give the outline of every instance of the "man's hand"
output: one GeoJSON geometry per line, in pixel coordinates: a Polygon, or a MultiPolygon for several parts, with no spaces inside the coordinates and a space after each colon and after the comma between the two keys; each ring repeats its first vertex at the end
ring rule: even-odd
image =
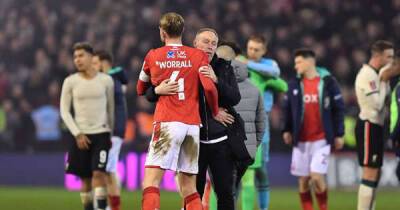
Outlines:
{"type": "Polygon", "coordinates": [[[80,150],[88,150],[89,148],[89,144],[90,146],[91,142],[85,134],[78,134],[76,137],[76,139],[77,145],[80,150]]]}
{"type": "Polygon", "coordinates": [[[293,141],[292,136],[290,132],[284,132],[283,135],[283,139],[285,144],[290,145],[292,145],[293,141]]]}
{"type": "Polygon", "coordinates": [[[208,68],[204,67],[201,68],[200,67],[199,72],[205,76],[210,78],[214,83],[218,83],[218,80],[216,75],[212,67],[209,64],[208,68]]]}
{"type": "Polygon", "coordinates": [[[334,142],[335,140],[334,145],[335,143],[335,149],[339,150],[343,148],[344,144],[344,140],[343,137],[335,137],[334,142]]]}
{"type": "Polygon", "coordinates": [[[229,125],[227,124],[232,124],[234,121],[234,117],[230,114],[228,113],[226,109],[220,107],[217,116],[214,117],[214,119],[222,124],[226,127],[229,125]]]}
{"type": "Polygon", "coordinates": [[[165,79],[167,80],[163,80],[155,89],[155,93],[158,95],[173,95],[177,93],[178,91],[179,86],[177,82],[173,81],[170,81],[170,79],[165,79]]]}
{"type": "Polygon", "coordinates": [[[400,73],[400,63],[398,62],[394,62],[389,68],[385,70],[380,73],[380,80],[384,82],[388,82],[392,78],[399,75],[400,73]]]}

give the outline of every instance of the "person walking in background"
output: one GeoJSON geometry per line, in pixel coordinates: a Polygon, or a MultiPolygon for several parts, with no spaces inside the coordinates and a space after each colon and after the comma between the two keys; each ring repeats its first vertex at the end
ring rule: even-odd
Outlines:
{"type": "MultiPolygon", "coordinates": [[[[285,81],[279,78],[280,70],[276,61],[272,59],[263,57],[267,52],[267,41],[262,35],[252,35],[247,42],[247,57],[243,56],[237,56],[237,60],[246,64],[250,75],[250,80],[259,90],[262,93],[264,102],[264,107],[266,114],[265,131],[261,145],[258,149],[254,163],[250,168],[256,168],[255,180],[258,193],[258,202],[260,210],[264,210],[268,209],[270,200],[268,172],[267,170],[269,157],[270,130],[269,125],[269,114],[273,106],[273,93],[283,93],[287,91],[287,85],[285,81]]],[[[249,198],[247,203],[254,200],[255,192],[250,193],[245,195],[249,198]]]]}
{"type": "Polygon", "coordinates": [[[114,83],[115,115],[115,123],[114,128],[113,135],[111,139],[112,142],[112,146],[109,152],[109,156],[107,165],[106,170],[108,172],[107,183],[107,187],[109,202],[111,210],[120,210],[121,202],[120,195],[121,193],[120,182],[117,175],[117,168],[121,147],[123,143],[126,125],[127,115],[127,109],[125,97],[126,86],[128,83],[128,79],[124,70],[120,67],[113,67],[113,57],[110,52],[104,51],[96,51],[93,57],[93,65],[95,69],[99,71],[110,75],[113,79],[114,83]]]}
{"type": "Polygon", "coordinates": [[[331,145],[333,145],[338,149],[343,148],[344,122],[344,104],[338,83],[334,77],[325,69],[316,66],[316,62],[315,53],[309,49],[299,49],[295,51],[295,68],[298,76],[289,82],[289,89],[286,95],[283,108],[284,116],[283,139],[286,144],[293,145],[292,160],[290,169],[291,174],[298,177],[300,198],[303,210],[313,210],[313,204],[310,186],[311,181],[320,210],[328,210],[328,204],[327,185],[324,177],[328,169],[329,156],[331,151],[331,145]]]}
{"type": "Polygon", "coordinates": [[[355,83],[355,88],[358,104],[360,108],[359,118],[356,125],[356,131],[357,151],[359,164],[362,168],[362,175],[358,193],[358,201],[357,210],[367,210],[374,209],[375,204],[376,190],[379,180],[380,169],[383,163],[384,137],[385,103],[388,97],[390,89],[388,80],[383,79],[383,73],[382,68],[393,61],[394,51],[393,44],[387,41],[381,40],[377,40],[371,47],[371,57],[367,64],[364,64],[357,75],[355,83]]]}
{"type": "MultiPolygon", "coordinates": [[[[390,116],[390,139],[393,145],[394,150],[396,155],[398,159],[398,164],[396,168],[396,175],[399,181],[400,181],[400,120],[399,118],[400,114],[399,109],[400,111],[400,81],[397,81],[397,83],[394,88],[391,95],[390,116]]],[[[393,65],[387,67],[389,68],[384,71],[388,71],[391,72],[390,76],[393,77],[397,77],[400,73],[400,50],[397,50],[395,54],[395,58],[393,64],[393,65]]]]}
{"type": "MultiPolygon", "coordinates": [[[[255,159],[257,148],[261,144],[265,129],[266,115],[264,109],[264,102],[261,94],[258,88],[250,82],[247,66],[241,62],[234,60],[236,56],[235,51],[230,46],[222,44],[217,50],[217,54],[218,56],[227,60],[231,60],[239,88],[242,97],[240,103],[234,107],[245,121],[245,129],[247,140],[245,141],[248,152],[252,159],[255,159]]],[[[257,169],[254,165],[250,166],[246,163],[242,163],[238,162],[236,170],[235,191],[236,198],[238,198],[239,184],[242,183],[241,189],[242,205],[242,210],[254,210],[255,184],[255,174],[257,169]]]]}
{"type": "Polygon", "coordinates": [[[87,43],[78,43],[74,45],[74,63],[78,71],[65,79],[62,88],[60,103],[60,107],[61,117],[76,140],[70,147],[66,168],[67,173],[74,174],[82,179],[81,198],[85,210],[93,210],[92,188],[94,192],[94,198],[97,204],[97,210],[105,210],[107,203],[107,193],[106,182],[107,176],[106,169],[109,151],[111,147],[110,134],[113,130],[114,122],[114,86],[112,78],[108,75],[97,71],[93,66],[92,59],[94,53],[92,47],[87,43]],[[74,111],[74,117],[71,112],[72,107],[74,111]]]}

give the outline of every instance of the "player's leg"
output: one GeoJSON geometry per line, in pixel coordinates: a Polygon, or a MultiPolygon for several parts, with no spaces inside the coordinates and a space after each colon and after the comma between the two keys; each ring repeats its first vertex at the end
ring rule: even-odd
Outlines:
{"type": "MultiPolygon", "coordinates": [[[[182,191],[181,186],[180,186],[178,177],[178,173],[175,173],[174,179],[175,181],[176,186],[178,190],[178,192],[181,198],[182,196],[183,198],[182,191]]],[[[185,203],[183,199],[182,201],[181,210],[185,210],[185,203]]]]}
{"type": "Polygon", "coordinates": [[[161,166],[163,162],[166,157],[166,152],[168,148],[164,148],[168,145],[164,144],[169,141],[170,143],[170,139],[164,125],[159,122],[154,123],[153,132],[152,138],[149,145],[149,151],[147,155],[146,160],[144,174],[144,178],[142,183],[143,191],[142,206],[142,210],[152,210],[160,208],[160,194],[159,187],[160,183],[165,171],[161,166]]]}
{"type": "Polygon", "coordinates": [[[82,182],[80,197],[81,197],[81,201],[84,207],[84,210],[94,210],[93,202],[93,198],[91,182],[92,171],[91,168],[91,154],[89,150],[80,150],[74,141],[69,149],[67,162],[66,169],[66,173],[73,174],[81,178],[82,182]]]}
{"type": "Polygon", "coordinates": [[[371,123],[367,121],[362,121],[358,120],[356,128],[357,150],[358,154],[359,164],[363,167],[361,181],[358,193],[358,201],[357,210],[367,210],[374,209],[375,204],[376,190],[379,181],[380,173],[380,167],[382,166],[383,156],[383,128],[380,126],[371,123]]]}
{"type": "Polygon", "coordinates": [[[313,202],[311,193],[310,188],[310,161],[311,163],[310,157],[308,153],[308,143],[300,143],[295,147],[293,149],[292,155],[291,170],[291,174],[298,177],[299,194],[302,208],[304,210],[313,210],[313,202]]]}
{"type": "Polygon", "coordinates": [[[120,137],[116,136],[111,137],[112,145],[112,146],[109,152],[109,156],[106,169],[108,173],[107,176],[107,187],[109,203],[111,210],[119,210],[120,208],[121,203],[120,196],[120,185],[119,180],[117,174],[117,168],[119,157],[120,151],[123,141],[120,137]]]}
{"type": "Polygon", "coordinates": [[[255,170],[257,169],[249,168],[245,173],[242,178],[241,181],[242,185],[241,190],[241,194],[240,192],[241,198],[242,210],[253,210],[254,208],[255,199],[256,195],[255,186],[255,170]]]}
{"type": "Polygon", "coordinates": [[[185,206],[186,210],[201,210],[202,206],[200,194],[197,192],[196,183],[196,176],[199,171],[198,163],[199,159],[200,146],[199,139],[199,126],[187,125],[187,130],[186,134],[181,142],[180,147],[178,160],[177,165],[177,169],[179,172],[178,177],[179,185],[181,189],[181,194],[184,199],[185,206]]]}
{"type": "Polygon", "coordinates": [[[178,176],[179,184],[181,187],[182,191],[182,195],[184,198],[185,206],[186,210],[203,210],[200,196],[197,192],[196,187],[196,175],[182,172],[179,172],[178,176]]]}
{"type": "Polygon", "coordinates": [[[376,189],[378,185],[379,179],[380,169],[378,168],[373,168],[364,166],[362,170],[362,177],[358,193],[358,202],[357,209],[360,210],[369,210],[374,209],[375,203],[376,189]]]}
{"type": "Polygon", "coordinates": [[[310,169],[311,173],[311,180],[313,184],[314,190],[318,203],[320,210],[325,210],[328,208],[327,199],[328,198],[327,193],[327,186],[325,176],[328,170],[330,152],[331,148],[330,145],[326,145],[326,141],[324,140],[312,143],[312,157],[310,169]]]}
{"type": "Polygon", "coordinates": [[[144,172],[143,187],[143,189],[142,210],[150,210],[159,209],[160,207],[160,195],[159,186],[165,171],[164,169],[158,168],[154,168],[146,167],[144,172]]]}
{"type": "Polygon", "coordinates": [[[310,183],[311,177],[307,176],[302,176],[298,178],[299,192],[301,203],[302,209],[305,210],[313,210],[313,203],[311,191],[310,187],[310,183]]]}
{"type": "Polygon", "coordinates": [[[321,210],[327,210],[328,208],[328,198],[327,187],[325,179],[325,174],[313,173],[312,171],[311,176],[311,178],[313,185],[315,195],[318,202],[319,208],[321,210]]]}
{"type": "Polygon", "coordinates": [[[258,192],[258,196],[259,206],[261,210],[267,210],[269,206],[270,194],[269,182],[267,166],[267,162],[263,161],[262,165],[261,167],[256,169],[256,181],[258,192]]]}
{"type": "Polygon", "coordinates": [[[93,199],[91,183],[91,178],[81,178],[82,182],[80,197],[81,197],[81,201],[84,207],[84,210],[94,210],[93,203],[93,199]]]}
{"type": "Polygon", "coordinates": [[[111,137],[109,133],[102,133],[100,134],[88,135],[88,137],[91,141],[91,154],[92,160],[91,158],[92,178],[92,186],[94,193],[94,198],[97,204],[97,208],[100,210],[106,209],[107,205],[107,184],[106,186],[107,174],[106,169],[108,158],[108,154],[111,147],[111,137]]]}
{"type": "Polygon", "coordinates": [[[121,203],[120,194],[120,182],[117,173],[113,172],[108,172],[107,177],[107,185],[108,199],[111,210],[119,210],[120,208],[121,203]]]}
{"type": "Polygon", "coordinates": [[[269,156],[269,144],[270,140],[269,125],[269,121],[268,119],[269,113],[267,113],[265,133],[264,134],[261,145],[260,144],[261,155],[260,160],[261,158],[261,165],[260,167],[256,169],[256,181],[258,193],[258,198],[259,206],[261,210],[265,210],[268,209],[270,201],[270,190],[269,186],[268,169],[267,164],[268,166],[269,156]]]}
{"type": "MultiPolygon", "coordinates": [[[[270,195],[269,190],[269,183],[267,167],[268,159],[268,152],[265,150],[268,150],[268,144],[269,140],[263,140],[263,142],[260,146],[257,151],[256,158],[256,162],[260,162],[258,167],[256,168],[255,181],[258,192],[258,200],[260,210],[264,210],[268,209],[269,205],[269,199],[270,195]]],[[[267,139],[266,135],[264,135],[264,139],[267,139]]]]}

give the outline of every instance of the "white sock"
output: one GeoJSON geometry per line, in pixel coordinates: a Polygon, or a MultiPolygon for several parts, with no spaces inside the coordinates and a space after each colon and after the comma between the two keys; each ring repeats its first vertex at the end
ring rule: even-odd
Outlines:
{"type": "Polygon", "coordinates": [[[92,194],[91,192],[81,192],[80,195],[81,200],[82,204],[84,204],[92,202],[93,199],[92,194]]]}
{"type": "Polygon", "coordinates": [[[97,203],[97,209],[100,210],[105,210],[107,205],[107,191],[105,187],[98,187],[94,188],[94,197],[97,203]]]}
{"type": "Polygon", "coordinates": [[[359,190],[358,193],[358,201],[357,210],[373,210],[375,207],[375,190],[377,189],[363,184],[360,184],[359,190]]]}

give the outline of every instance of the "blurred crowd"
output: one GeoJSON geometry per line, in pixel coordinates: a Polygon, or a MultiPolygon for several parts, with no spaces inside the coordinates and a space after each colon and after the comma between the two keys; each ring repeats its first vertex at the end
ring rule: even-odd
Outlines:
{"type": "MultiPolygon", "coordinates": [[[[236,41],[244,50],[247,37],[256,33],[264,35],[269,41],[267,57],[275,58],[280,65],[283,78],[287,79],[294,75],[292,51],[297,47],[310,47],[317,52],[319,65],[327,67],[339,80],[350,115],[354,115],[357,110],[350,108],[356,105],[353,83],[356,73],[369,56],[368,48],[372,42],[378,39],[387,39],[395,42],[395,47],[400,45],[400,0],[379,1],[369,0],[344,1],[340,0],[245,0],[229,0],[225,1],[207,0],[192,1],[188,0],[87,0],[83,1],[73,0],[60,1],[44,0],[31,1],[27,0],[0,0],[0,152],[17,151],[27,152],[44,151],[57,151],[65,149],[72,139],[60,120],[58,109],[61,85],[64,78],[75,71],[73,64],[71,46],[78,41],[88,41],[97,49],[110,50],[115,55],[116,64],[122,66],[126,71],[130,80],[127,90],[127,100],[129,112],[128,128],[126,134],[126,150],[145,151],[152,129],[152,117],[153,105],[135,94],[136,82],[144,56],[149,49],[160,46],[158,20],[164,12],[175,11],[183,15],[185,19],[184,43],[190,46],[198,29],[202,27],[211,27],[217,30],[221,39],[236,41]]],[[[279,119],[279,109],[277,104],[271,116],[272,136],[272,149],[280,150],[279,119]]]]}

